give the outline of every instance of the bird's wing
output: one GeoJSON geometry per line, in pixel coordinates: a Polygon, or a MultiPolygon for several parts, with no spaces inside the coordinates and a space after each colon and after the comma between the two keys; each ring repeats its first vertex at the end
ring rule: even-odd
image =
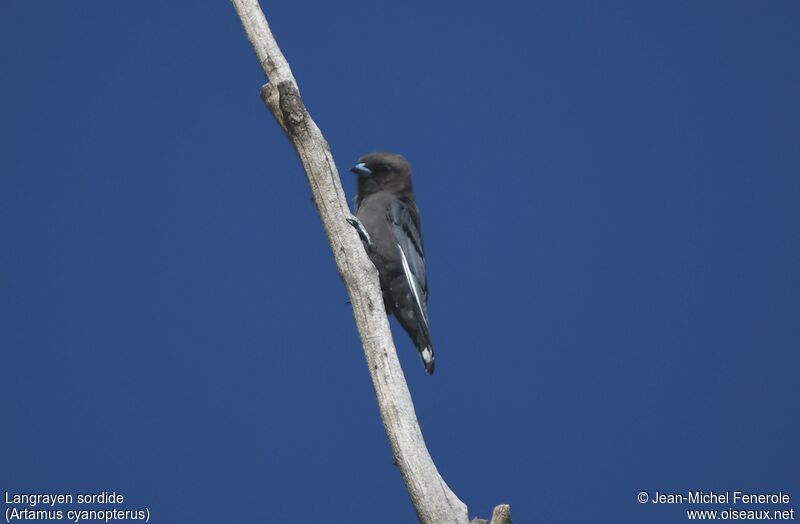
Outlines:
{"type": "Polygon", "coordinates": [[[425,312],[425,305],[427,301],[428,287],[424,263],[424,250],[422,238],[415,219],[410,208],[400,200],[393,200],[389,206],[387,215],[392,228],[393,234],[400,250],[404,271],[411,287],[419,301],[423,312],[425,312]]]}
{"type": "Polygon", "coordinates": [[[389,205],[387,216],[400,256],[403,273],[391,282],[391,296],[394,303],[394,311],[398,320],[415,342],[428,374],[434,373],[434,355],[429,326],[426,306],[428,291],[424,262],[424,250],[415,209],[399,200],[394,200],[389,205]]]}

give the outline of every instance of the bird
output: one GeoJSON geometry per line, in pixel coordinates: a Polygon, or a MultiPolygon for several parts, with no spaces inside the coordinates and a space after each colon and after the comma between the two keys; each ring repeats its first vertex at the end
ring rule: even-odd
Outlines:
{"type": "Polygon", "coordinates": [[[428,374],[432,374],[436,365],[427,314],[428,286],[424,261],[424,248],[421,231],[419,212],[412,189],[411,165],[401,154],[385,152],[373,152],[362,156],[350,170],[357,176],[356,219],[350,222],[357,230],[373,263],[377,267],[385,307],[388,314],[393,314],[414,343],[428,374]]]}

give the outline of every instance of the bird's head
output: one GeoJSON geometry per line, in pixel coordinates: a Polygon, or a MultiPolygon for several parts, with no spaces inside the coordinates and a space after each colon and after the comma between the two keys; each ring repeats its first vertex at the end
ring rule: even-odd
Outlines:
{"type": "Polygon", "coordinates": [[[359,158],[357,164],[349,170],[358,176],[358,196],[360,200],[366,196],[381,191],[386,191],[401,196],[410,193],[412,189],[411,178],[411,167],[406,159],[400,154],[384,152],[373,152],[359,158]]]}

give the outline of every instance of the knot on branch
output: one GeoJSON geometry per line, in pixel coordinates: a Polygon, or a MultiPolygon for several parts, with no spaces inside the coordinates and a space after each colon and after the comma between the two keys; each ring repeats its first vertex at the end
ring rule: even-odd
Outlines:
{"type": "Polygon", "coordinates": [[[308,116],[296,86],[292,81],[280,81],[276,86],[271,83],[264,84],[261,89],[261,98],[268,107],[284,131],[291,136],[303,136],[307,131],[308,116]]]}

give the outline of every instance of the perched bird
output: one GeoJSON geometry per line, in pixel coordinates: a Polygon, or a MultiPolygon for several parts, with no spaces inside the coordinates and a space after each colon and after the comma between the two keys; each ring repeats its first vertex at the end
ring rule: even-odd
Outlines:
{"type": "Polygon", "coordinates": [[[384,302],[387,312],[395,315],[401,325],[414,342],[428,373],[432,374],[434,370],[434,355],[427,315],[428,288],[424,264],[424,250],[420,226],[419,214],[412,190],[411,167],[404,157],[396,153],[374,152],[362,156],[351,170],[357,177],[356,216],[359,220],[353,222],[365,244],[370,257],[378,270],[384,302]]]}

